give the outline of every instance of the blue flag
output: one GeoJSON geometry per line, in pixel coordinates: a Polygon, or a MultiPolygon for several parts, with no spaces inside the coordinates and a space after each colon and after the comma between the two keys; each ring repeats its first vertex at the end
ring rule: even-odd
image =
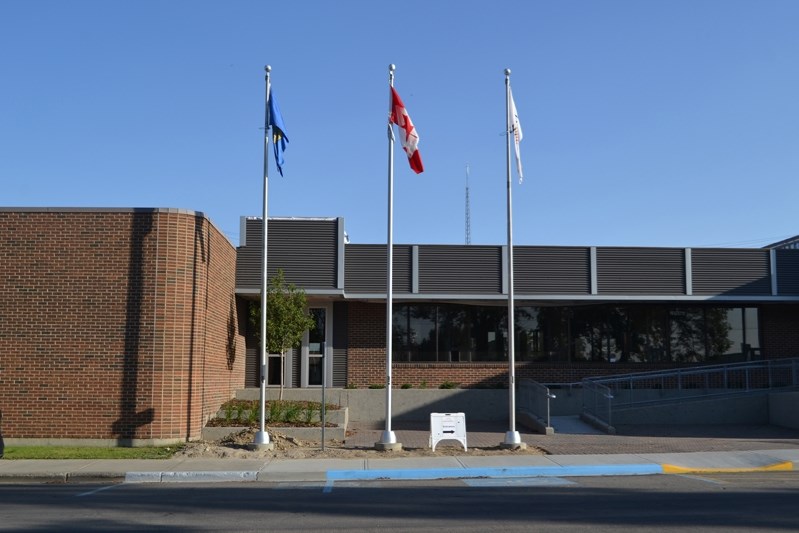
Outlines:
{"type": "Polygon", "coordinates": [[[270,89],[270,93],[268,105],[269,113],[268,125],[272,128],[273,143],[276,165],[282,177],[283,175],[282,167],[284,163],[284,159],[283,155],[286,145],[289,141],[287,137],[285,128],[282,117],[274,97],[274,92],[270,89]]]}

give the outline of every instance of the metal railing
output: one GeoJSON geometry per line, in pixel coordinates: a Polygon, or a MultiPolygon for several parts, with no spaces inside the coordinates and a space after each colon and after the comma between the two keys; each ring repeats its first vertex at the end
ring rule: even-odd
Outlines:
{"type": "Polygon", "coordinates": [[[799,388],[799,358],[792,358],[714,365],[602,377],[584,378],[583,383],[583,412],[610,426],[612,422],[612,411],[684,401],[693,401],[767,392],[774,390],[799,388]]]}
{"type": "Polygon", "coordinates": [[[521,379],[517,391],[517,402],[519,408],[526,411],[532,415],[548,428],[551,427],[550,404],[550,400],[555,398],[549,388],[531,379],[521,379]]]}
{"type": "Polygon", "coordinates": [[[587,415],[588,421],[594,423],[598,422],[598,425],[605,425],[610,428],[612,425],[612,404],[614,397],[610,388],[602,383],[587,378],[583,380],[583,418],[587,415]]]}

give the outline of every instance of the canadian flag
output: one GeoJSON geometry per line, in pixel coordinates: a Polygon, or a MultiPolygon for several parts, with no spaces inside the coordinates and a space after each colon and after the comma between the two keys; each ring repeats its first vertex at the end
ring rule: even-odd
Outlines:
{"type": "Polygon", "coordinates": [[[419,137],[404,104],[394,88],[391,86],[391,96],[390,123],[397,124],[402,146],[408,156],[410,166],[417,174],[422,173],[424,169],[419,150],[417,148],[419,137]]]}

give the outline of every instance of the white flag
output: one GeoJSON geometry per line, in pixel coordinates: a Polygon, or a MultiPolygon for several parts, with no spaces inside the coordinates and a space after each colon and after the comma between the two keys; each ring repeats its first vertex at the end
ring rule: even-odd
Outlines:
{"type": "Polygon", "coordinates": [[[519,175],[519,183],[522,183],[523,177],[522,166],[520,156],[520,143],[523,138],[523,135],[518,115],[512,93],[509,87],[510,101],[510,114],[511,132],[514,138],[516,163],[518,175],[519,175]]]}

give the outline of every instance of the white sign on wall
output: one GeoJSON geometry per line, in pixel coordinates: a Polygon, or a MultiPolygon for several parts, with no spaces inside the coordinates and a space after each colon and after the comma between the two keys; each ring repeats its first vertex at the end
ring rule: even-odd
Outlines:
{"type": "Polygon", "coordinates": [[[455,440],[461,443],[465,451],[467,451],[467,444],[465,420],[465,413],[431,413],[431,435],[429,440],[429,444],[434,452],[439,441],[448,439],[455,440]]]}

